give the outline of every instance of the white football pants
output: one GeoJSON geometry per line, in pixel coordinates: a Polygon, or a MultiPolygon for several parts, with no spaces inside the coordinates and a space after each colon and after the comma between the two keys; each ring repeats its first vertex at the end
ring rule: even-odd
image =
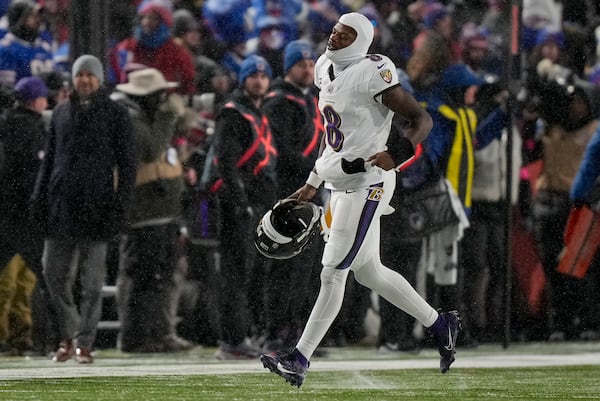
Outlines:
{"type": "Polygon", "coordinates": [[[331,230],[328,241],[325,246],[322,260],[321,285],[319,294],[303,333],[296,348],[309,360],[327,332],[340,310],[343,301],[347,277],[351,268],[357,282],[373,290],[391,303],[413,317],[426,327],[432,326],[439,314],[417,292],[403,276],[383,265],[380,260],[380,217],[391,210],[389,204],[395,188],[395,172],[392,170],[385,173],[383,182],[362,190],[348,191],[331,191],[330,206],[332,215],[331,230]]]}

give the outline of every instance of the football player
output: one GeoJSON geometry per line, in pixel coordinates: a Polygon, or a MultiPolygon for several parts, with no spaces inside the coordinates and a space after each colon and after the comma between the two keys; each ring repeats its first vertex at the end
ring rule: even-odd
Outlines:
{"type": "Polygon", "coordinates": [[[375,291],[397,307],[414,317],[428,329],[439,348],[441,373],[446,373],[454,360],[456,338],[461,327],[457,311],[438,312],[423,299],[404,277],[383,265],[379,256],[380,216],[394,211],[389,205],[395,186],[395,170],[407,165],[414,158],[417,145],[426,138],[432,126],[431,117],[399,83],[395,64],[387,56],[367,53],[374,37],[374,28],[369,19],[362,14],[353,12],[341,16],[330,34],[326,51],[317,61],[315,69],[315,84],[320,90],[319,108],[325,120],[325,134],[322,142],[321,153],[305,184],[292,195],[299,200],[311,200],[323,181],[331,193],[330,204],[332,216],[329,238],[323,253],[320,292],[300,340],[292,351],[260,355],[263,365],[293,385],[300,387],[304,381],[310,358],[336,317],[342,304],[347,276],[351,269],[359,283],[375,291]],[[404,135],[392,149],[386,146],[395,112],[406,121],[404,135]]]}

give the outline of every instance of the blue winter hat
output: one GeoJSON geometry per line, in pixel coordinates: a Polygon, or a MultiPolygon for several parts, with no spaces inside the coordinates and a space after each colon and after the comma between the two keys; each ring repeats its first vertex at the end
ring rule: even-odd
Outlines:
{"type": "Polygon", "coordinates": [[[310,59],[311,60],[316,60],[316,56],[310,44],[304,41],[297,40],[291,42],[285,47],[284,54],[284,61],[283,65],[284,73],[285,74],[297,63],[302,60],[310,59]]]}
{"type": "Polygon", "coordinates": [[[271,80],[272,76],[272,70],[269,64],[266,59],[260,56],[256,55],[250,55],[243,61],[240,67],[240,71],[238,76],[239,84],[242,87],[247,77],[257,72],[264,72],[271,80]]]}
{"type": "Polygon", "coordinates": [[[48,88],[44,81],[40,78],[35,76],[31,76],[22,78],[17,82],[14,88],[15,95],[18,100],[22,102],[28,102],[36,99],[42,97],[48,97],[48,88]]]}
{"type": "Polygon", "coordinates": [[[431,3],[426,9],[422,22],[426,29],[432,29],[437,23],[441,19],[449,14],[449,13],[445,6],[439,3],[431,3]]]}

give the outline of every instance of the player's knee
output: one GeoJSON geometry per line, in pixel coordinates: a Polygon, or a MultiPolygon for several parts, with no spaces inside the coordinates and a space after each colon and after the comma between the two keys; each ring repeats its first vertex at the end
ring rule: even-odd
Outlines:
{"type": "Polygon", "coordinates": [[[344,269],[342,270],[338,269],[333,266],[324,266],[321,272],[320,279],[321,277],[321,284],[325,286],[334,286],[345,283],[345,280],[348,274],[348,269],[344,269]]]}

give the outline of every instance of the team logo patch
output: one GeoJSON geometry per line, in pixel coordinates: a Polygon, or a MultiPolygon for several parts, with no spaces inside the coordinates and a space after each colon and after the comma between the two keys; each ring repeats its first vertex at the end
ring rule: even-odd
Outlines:
{"type": "Polygon", "coordinates": [[[374,187],[369,189],[369,193],[368,194],[367,199],[373,201],[380,201],[383,195],[384,191],[384,189],[380,187],[374,187]]]}
{"type": "Polygon", "coordinates": [[[390,83],[392,80],[392,72],[388,69],[384,69],[386,70],[380,71],[380,75],[383,80],[387,83],[390,83]]]}
{"type": "Polygon", "coordinates": [[[256,65],[256,67],[257,71],[264,72],[266,69],[266,65],[264,63],[260,62],[259,61],[256,65]]]}

